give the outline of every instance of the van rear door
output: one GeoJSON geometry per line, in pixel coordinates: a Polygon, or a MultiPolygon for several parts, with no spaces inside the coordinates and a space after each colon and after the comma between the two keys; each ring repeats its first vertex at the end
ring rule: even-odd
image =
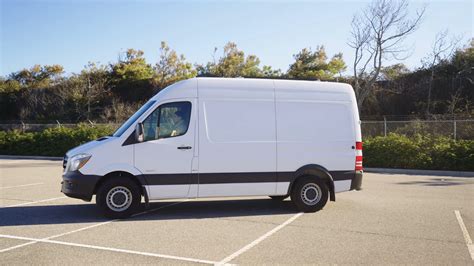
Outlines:
{"type": "MultiPolygon", "coordinates": [[[[354,167],[356,134],[355,134],[352,96],[349,87],[345,85],[320,82],[302,82],[295,87],[295,81],[276,81],[277,150],[278,172],[293,172],[305,165],[312,164],[321,166],[330,172],[335,182],[336,192],[340,191],[349,190],[351,182],[349,178],[353,175],[354,167]]],[[[287,187],[288,185],[282,182],[278,182],[279,186],[287,187]]]]}

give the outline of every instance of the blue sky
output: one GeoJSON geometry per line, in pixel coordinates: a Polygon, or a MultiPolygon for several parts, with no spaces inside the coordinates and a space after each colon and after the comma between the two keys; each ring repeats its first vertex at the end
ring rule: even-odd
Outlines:
{"type": "MultiPolygon", "coordinates": [[[[347,44],[352,16],[366,5],[367,1],[173,1],[113,1],[69,0],[61,1],[41,0],[35,1],[15,0],[1,0],[0,76],[37,64],[62,64],[67,73],[78,72],[90,61],[106,64],[118,60],[119,53],[131,48],[143,50],[148,62],[154,64],[158,59],[160,42],[163,40],[193,63],[204,63],[211,60],[214,47],[219,47],[218,56],[226,42],[233,41],[248,54],[255,54],[261,59],[261,63],[285,70],[292,61],[292,55],[305,47],[325,46],[329,56],[341,51],[349,65],[353,58],[353,52],[347,44]]],[[[420,65],[420,59],[426,55],[437,32],[447,29],[454,35],[464,35],[464,42],[473,37],[473,3],[469,0],[430,1],[423,23],[416,33],[406,40],[406,44],[413,48],[412,55],[403,62],[412,69],[420,65]]],[[[413,12],[425,3],[421,1],[410,1],[410,8],[413,12]]]]}

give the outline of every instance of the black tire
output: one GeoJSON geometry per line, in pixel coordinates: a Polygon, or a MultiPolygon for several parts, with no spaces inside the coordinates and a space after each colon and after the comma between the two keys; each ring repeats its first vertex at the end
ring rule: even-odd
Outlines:
{"type": "Polygon", "coordinates": [[[112,177],[104,182],[98,189],[96,195],[96,203],[99,208],[106,217],[115,219],[128,217],[135,213],[140,208],[141,196],[140,189],[138,185],[130,179],[126,177],[112,177]],[[108,199],[110,203],[107,203],[108,199]]]}
{"type": "Polygon", "coordinates": [[[305,176],[297,179],[292,189],[291,194],[291,200],[296,206],[299,211],[306,212],[315,212],[321,210],[326,204],[328,200],[329,192],[326,184],[319,178],[312,176],[305,176]]]}
{"type": "Polygon", "coordinates": [[[269,196],[272,200],[277,201],[282,201],[288,197],[288,195],[283,195],[285,196],[269,196]]]}

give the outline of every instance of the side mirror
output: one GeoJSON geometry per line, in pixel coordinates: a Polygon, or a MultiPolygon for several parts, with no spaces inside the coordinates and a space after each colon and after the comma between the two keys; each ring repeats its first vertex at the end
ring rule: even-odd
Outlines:
{"type": "Polygon", "coordinates": [[[135,137],[138,143],[139,142],[143,142],[144,140],[144,130],[143,123],[138,123],[136,124],[135,133],[135,137]]]}

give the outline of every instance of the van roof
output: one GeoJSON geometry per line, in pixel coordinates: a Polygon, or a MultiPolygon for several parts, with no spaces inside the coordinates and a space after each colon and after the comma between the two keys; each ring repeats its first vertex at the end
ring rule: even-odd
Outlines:
{"type": "Polygon", "coordinates": [[[228,90],[231,91],[240,90],[244,93],[250,91],[255,92],[256,88],[264,90],[275,88],[276,91],[287,91],[291,90],[292,92],[303,91],[313,91],[322,93],[343,94],[353,93],[351,85],[344,83],[309,80],[274,79],[266,78],[233,78],[211,77],[198,77],[180,81],[165,88],[152,98],[157,99],[169,99],[191,97],[197,97],[198,93],[197,88],[218,88],[223,93],[228,90]]]}

